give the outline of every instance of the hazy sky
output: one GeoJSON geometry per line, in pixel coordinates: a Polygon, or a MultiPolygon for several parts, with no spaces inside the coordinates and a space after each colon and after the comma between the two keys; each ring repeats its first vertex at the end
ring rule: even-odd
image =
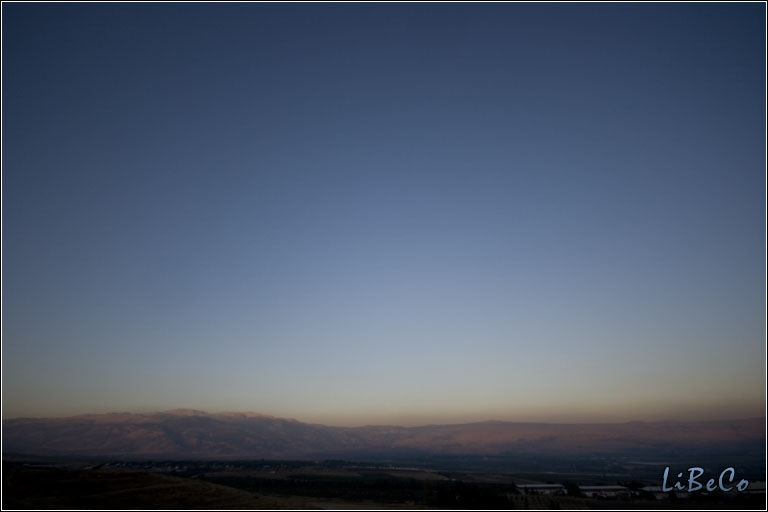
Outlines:
{"type": "Polygon", "coordinates": [[[3,417],[168,409],[247,410],[332,424],[416,423],[495,419],[572,421],[763,416],[765,400],[765,4],[321,4],[4,4],[3,8],[3,417]]]}

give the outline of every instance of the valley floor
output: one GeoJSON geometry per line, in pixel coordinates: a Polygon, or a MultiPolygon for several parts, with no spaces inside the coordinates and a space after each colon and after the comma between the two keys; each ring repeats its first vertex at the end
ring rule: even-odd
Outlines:
{"type": "MultiPolygon", "coordinates": [[[[337,510],[440,509],[748,509],[762,510],[765,506],[765,494],[708,496],[697,496],[680,500],[672,499],[656,500],[645,496],[617,499],[599,499],[565,495],[550,496],[520,493],[509,478],[498,474],[469,473],[465,475],[438,471],[409,469],[401,471],[366,469],[362,470],[317,466],[272,467],[259,471],[213,470],[209,472],[182,476],[160,471],[107,467],[83,463],[47,464],[16,461],[3,461],[2,509],[333,509],[337,510]]],[[[211,463],[212,468],[219,467],[219,463],[211,463]]]]}

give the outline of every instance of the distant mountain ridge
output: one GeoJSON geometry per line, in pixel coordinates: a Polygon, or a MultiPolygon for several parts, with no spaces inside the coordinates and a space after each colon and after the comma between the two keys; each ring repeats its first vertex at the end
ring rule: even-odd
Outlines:
{"type": "Polygon", "coordinates": [[[566,424],[492,421],[475,423],[410,427],[388,426],[334,427],[248,412],[209,413],[191,409],[177,409],[163,412],[90,414],[60,418],[20,418],[3,420],[3,452],[36,455],[59,455],[200,458],[282,458],[362,456],[366,454],[405,453],[465,455],[491,455],[517,453],[568,454],[612,452],[637,452],[648,449],[683,448],[690,447],[759,445],[765,441],[765,418],[700,422],[649,422],[566,424]]]}

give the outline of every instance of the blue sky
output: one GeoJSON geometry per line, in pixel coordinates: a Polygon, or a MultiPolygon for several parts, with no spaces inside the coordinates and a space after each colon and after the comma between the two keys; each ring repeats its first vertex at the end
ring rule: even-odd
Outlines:
{"type": "Polygon", "coordinates": [[[765,413],[765,5],[749,4],[66,4],[3,4],[3,8],[3,415],[7,417],[190,407],[211,411],[246,410],[336,424],[411,423],[489,419],[574,421],[751,416],[765,413]]]}

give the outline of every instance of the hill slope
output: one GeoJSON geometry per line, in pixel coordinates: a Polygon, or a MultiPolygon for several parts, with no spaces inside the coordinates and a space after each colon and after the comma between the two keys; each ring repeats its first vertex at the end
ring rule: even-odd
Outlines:
{"type": "Polygon", "coordinates": [[[202,458],[274,458],[339,457],[372,453],[491,454],[520,453],[575,453],[634,452],[650,449],[720,446],[740,446],[765,443],[765,418],[710,422],[644,422],[589,424],[573,424],[486,422],[454,425],[435,425],[416,427],[373,426],[352,428],[327,426],[251,413],[230,413],[210,414],[200,411],[174,410],[147,414],[120,413],[39,419],[24,418],[3,420],[3,452],[45,455],[69,455],[202,458]]]}

